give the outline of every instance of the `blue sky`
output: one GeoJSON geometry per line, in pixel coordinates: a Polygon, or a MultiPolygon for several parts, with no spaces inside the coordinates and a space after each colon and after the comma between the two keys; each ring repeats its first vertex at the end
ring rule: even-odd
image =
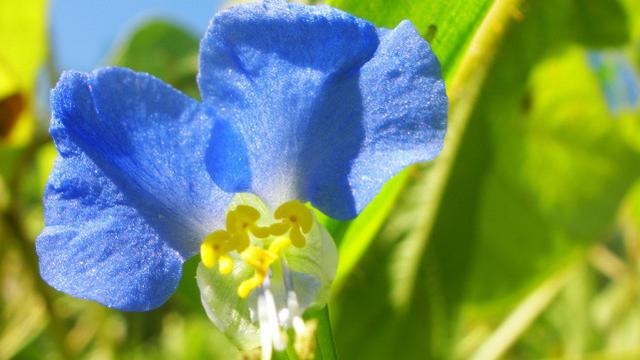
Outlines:
{"type": "Polygon", "coordinates": [[[162,17],[183,25],[200,38],[204,32],[209,20],[222,2],[221,0],[52,0],[50,11],[50,20],[55,58],[59,69],[87,71],[104,64],[104,61],[111,52],[116,43],[124,39],[129,31],[146,19],[153,17],[162,17]]]}

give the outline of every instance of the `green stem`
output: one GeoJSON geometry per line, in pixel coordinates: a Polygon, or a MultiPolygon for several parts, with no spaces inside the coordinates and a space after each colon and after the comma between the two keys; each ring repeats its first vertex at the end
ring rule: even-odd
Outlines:
{"type": "Polygon", "coordinates": [[[289,341],[288,345],[287,343],[286,353],[288,357],[288,360],[300,360],[300,358],[296,352],[295,347],[292,341],[289,341]]]}
{"type": "Polygon", "coordinates": [[[330,318],[328,304],[325,308],[317,312],[314,316],[318,321],[318,327],[316,335],[317,349],[316,354],[318,360],[336,360],[338,359],[330,318]]]}
{"type": "Polygon", "coordinates": [[[273,350],[272,355],[272,360],[292,360],[289,353],[289,349],[287,348],[286,350],[281,352],[273,350]]]}

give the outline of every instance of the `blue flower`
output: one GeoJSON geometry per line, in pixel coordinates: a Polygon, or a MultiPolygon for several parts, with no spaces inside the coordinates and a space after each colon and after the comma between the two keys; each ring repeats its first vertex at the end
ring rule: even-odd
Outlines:
{"type": "MultiPolygon", "coordinates": [[[[291,269],[316,276],[314,281],[331,280],[331,271],[313,273],[312,267],[335,266],[335,261],[325,261],[322,256],[336,250],[325,243],[328,236],[302,204],[308,202],[331,218],[348,219],[355,217],[379,191],[384,182],[409,164],[433,159],[441,149],[446,128],[447,100],[439,64],[429,46],[407,20],[392,30],[377,28],[368,22],[327,6],[304,6],[278,1],[241,5],[215,15],[201,43],[198,83],[203,101],[199,103],[151,76],[121,68],[104,68],[89,73],[65,72],[52,92],[52,119],[50,131],[59,154],[45,190],[45,227],[36,244],[42,277],[53,287],[72,295],[126,311],[145,311],[160,306],[173,293],[179,281],[183,262],[202,250],[206,268],[219,264],[221,273],[237,273],[233,264],[243,259],[250,266],[240,269],[244,290],[237,290],[246,297],[261,284],[246,283],[247,268],[255,275],[250,282],[269,280],[273,270],[257,263],[263,259],[273,262],[286,247],[299,252],[312,248],[304,257],[311,265],[300,265],[292,254],[291,269]],[[255,246],[257,240],[271,238],[269,247],[255,246]]],[[[210,288],[201,283],[205,305],[210,288]]]]}

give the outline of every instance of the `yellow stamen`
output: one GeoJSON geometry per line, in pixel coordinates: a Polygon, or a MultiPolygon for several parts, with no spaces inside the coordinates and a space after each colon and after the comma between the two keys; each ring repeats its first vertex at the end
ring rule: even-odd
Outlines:
{"type": "Polygon", "coordinates": [[[279,236],[283,235],[290,229],[291,225],[289,222],[283,222],[281,223],[275,223],[270,226],[270,231],[271,235],[275,236],[279,236]]]}
{"type": "Polygon", "coordinates": [[[200,248],[202,263],[209,268],[213,268],[216,264],[221,256],[225,254],[229,249],[229,242],[230,238],[228,233],[223,230],[218,230],[206,236],[200,248]]]}
{"type": "Polygon", "coordinates": [[[220,256],[218,261],[219,265],[219,270],[222,275],[226,275],[230,273],[233,269],[233,259],[228,255],[223,255],[221,256],[220,256]]]}
{"type": "Polygon", "coordinates": [[[248,297],[253,290],[261,286],[268,274],[270,266],[278,259],[286,248],[291,245],[298,247],[304,246],[306,242],[306,236],[310,231],[314,222],[312,212],[299,201],[295,200],[284,203],[274,211],[274,218],[280,221],[263,227],[257,224],[262,215],[256,208],[246,205],[239,205],[227,213],[226,224],[226,230],[217,230],[206,236],[200,248],[202,261],[206,267],[212,268],[218,265],[219,272],[223,275],[231,273],[234,267],[234,261],[229,252],[236,251],[244,262],[255,270],[254,276],[241,282],[236,293],[242,298],[248,297]],[[251,236],[266,242],[263,246],[251,243],[251,236]],[[274,240],[269,244],[270,238],[274,240]]]}
{"type": "Polygon", "coordinates": [[[270,266],[279,258],[282,251],[292,243],[288,237],[280,237],[272,242],[267,250],[252,245],[240,254],[245,263],[255,269],[255,273],[253,277],[242,282],[238,288],[237,293],[241,298],[245,298],[256,288],[260,286],[266,277],[270,266]]]}
{"type": "Polygon", "coordinates": [[[294,246],[298,247],[302,247],[305,245],[306,241],[304,236],[301,232],[299,227],[292,227],[290,234],[291,242],[294,246]]]}
{"type": "Polygon", "coordinates": [[[283,219],[288,221],[301,227],[301,228],[304,233],[308,233],[310,231],[313,224],[313,216],[308,208],[298,200],[292,200],[281,205],[274,213],[274,219],[283,219]]]}
{"type": "Polygon", "coordinates": [[[249,232],[260,239],[269,236],[269,227],[261,227],[256,224],[260,217],[260,212],[251,206],[243,205],[239,205],[227,214],[226,225],[227,231],[231,234],[232,242],[235,246],[235,250],[242,253],[250,244],[249,232]]]}
{"type": "Polygon", "coordinates": [[[239,286],[237,290],[237,293],[240,298],[247,298],[252,291],[260,286],[264,280],[265,276],[256,272],[254,276],[248,279],[243,281],[239,286]]]}
{"type": "Polygon", "coordinates": [[[237,290],[238,296],[245,298],[256,288],[260,286],[266,277],[270,266],[277,258],[277,256],[273,256],[273,254],[259,247],[251,246],[240,254],[246,264],[254,268],[255,272],[254,276],[242,282],[237,290]]]}
{"type": "Polygon", "coordinates": [[[233,250],[240,252],[244,251],[250,244],[250,238],[248,234],[246,233],[240,232],[236,232],[231,234],[231,242],[234,246],[233,250]]]}
{"type": "Polygon", "coordinates": [[[268,270],[270,265],[277,259],[277,255],[275,256],[270,252],[261,248],[255,246],[251,246],[243,252],[241,254],[242,259],[250,266],[254,268],[257,272],[261,272],[266,274],[268,270]]]}
{"type": "Polygon", "coordinates": [[[303,247],[306,243],[304,234],[309,233],[313,224],[313,216],[310,210],[297,200],[293,200],[285,203],[278,207],[274,213],[274,218],[282,221],[281,222],[270,226],[270,228],[272,235],[277,236],[285,234],[288,231],[290,231],[291,243],[297,247],[303,247]]]}
{"type": "Polygon", "coordinates": [[[272,242],[267,251],[277,258],[279,257],[282,251],[283,250],[290,245],[291,245],[291,241],[289,237],[280,237],[272,242]]]}

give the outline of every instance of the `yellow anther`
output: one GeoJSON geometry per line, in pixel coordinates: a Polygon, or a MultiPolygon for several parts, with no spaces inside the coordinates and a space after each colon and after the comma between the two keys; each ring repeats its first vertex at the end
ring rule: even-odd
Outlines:
{"type": "Polygon", "coordinates": [[[299,227],[293,226],[289,234],[291,241],[292,244],[297,247],[302,247],[304,246],[306,242],[305,237],[301,232],[299,227]]]}
{"type": "Polygon", "coordinates": [[[206,267],[213,268],[216,264],[221,256],[225,255],[230,250],[230,238],[228,233],[223,230],[218,230],[206,236],[200,248],[202,262],[206,267]]]}
{"type": "Polygon", "coordinates": [[[226,229],[231,235],[232,242],[235,248],[239,252],[241,252],[247,248],[250,244],[249,232],[250,233],[259,238],[267,238],[270,234],[268,227],[261,227],[256,224],[260,217],[260,213],[253,207],[245,205],[239,205],[227,214],[226,225],[226,229]]]}
{"type": "Polygon", "coordinates": [[[269,227],[260,227],[254,224],[250,228],[251,232],[255,237],[260,238],[266,238],[270,236],[271,235],[269,227]]]}
{"type": "Polygon", "coordinates": [[[282,219],[290,222],[293,224],[298,224],[301,228],[304,233],[308,233],[310,231],[313,224],[313,217],[310,210],[303,204],[297,200],[292,200],[281,205],[274,213],[275,219],[282,219]]]}
{"type": "Polygon", "coordinates": [[[219,265],[219,271],[222,275],[226,275],[230,273],[233,269],[233,259],[228,255],[223,255],[221,256],[220,256],[218,261],[219,265]]]}
{"type": "Polygon", "coordinates": [[[270,231],[271,235],[275,236],[279,236],[283,235],[290,229],[291,225],[289,222],[283,222],[281,223],[275,223],[270,226],[270,231]]]}
{"type": "Polygon", "coordinates": [[[310,233],[314,220],[311,211],[299,201],[294,200],[283,204],[274,211],[274,217],[278,222],[265,226],[257,225],[262,215],[256,208],[246,205],[239,205],[227,213],[226,224],[226,230],[218,230],[206,236],[200,248],[202,261],[206,267],[211,268],[218,266],[219,272],[223,275],[228,274],[234,270],[234,260],[228,252],[236,251],[244,262],[255,270],[254,276],[241,282],[237,289],[237,295],[244,299],[255,289],[261,286],[268,275],[270,266],[279,258],[284,250],[291,245],[298,247],[304,246],[306,241],[305,234],[310,233]],[[256,243],[256,238],[261,239],[262,245],[256,243]],[[252,246],[252,235],[255,239],[252,246]]]}
{"type": "Polygon", "coordinates": [[[297,200],[293,200],[285,203],[278,207],[274,213],[274,218],[282,221],[281,222],[270,226],[271,234],[275,236],[283,235],[290,230],[291,243],[297,247],[303,247],[306,242],[303,233],[307,233],[311,230],[313,223],[313,216],[310,210],[297,200]]]}
{"type": "Polygon", "coordinates": [[[240,252],[244,251],[250,244],[250,239],[247,233],[231,233],[231,241],[234,247],[234,250],[236,250],[240,252]]]}

